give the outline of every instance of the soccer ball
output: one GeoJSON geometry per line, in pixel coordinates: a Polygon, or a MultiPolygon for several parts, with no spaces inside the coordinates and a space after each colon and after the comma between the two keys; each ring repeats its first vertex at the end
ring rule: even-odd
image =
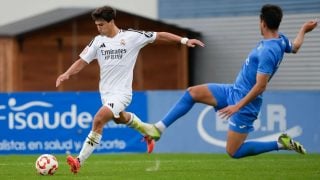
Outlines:
{"type": "Polygon", "coordinates": [[[44,154],[40,156],[39,156],[36,161],[35,166],[38,174],[43,175],[53,175],[56,171],[58,168],[58,162],[55,156],[54,156],[50,154],[44,154]]]}

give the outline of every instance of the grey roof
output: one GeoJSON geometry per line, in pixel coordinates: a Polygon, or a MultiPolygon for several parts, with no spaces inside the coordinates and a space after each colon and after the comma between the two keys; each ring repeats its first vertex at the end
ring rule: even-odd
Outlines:
{"type": "Polygon", "coordinates": [[[14,36],[28,32],[37,29],[56,23],[82,15],[88,13],[92,11],[92,9],[88,8],[60,8],[41,14],[12,23],[6,25],[0,26],[0,36],[14,36]]]}
{"type": "MultiPolygon", "coordinates": [[[[6,25],[0,26],[0,36],[17,36],[26,33],[54,24],[68,20],[89,13],[90,13],[95,9],[89,8],[60,8],[48,12],[36,15],[32,17],[17,21],[6,25]]],[[[182,29],[186,31],[190,34],[190,37],[199,36],[200,36],[200,33],[186,28],[179,27],[175,25],[165,23],[158,20],[152,20],[152,21],[170,26],[177,28],[182,29]]],[[[139,16],[140,18],[149,19],[147,18],[143,17],[139,16]]]]}

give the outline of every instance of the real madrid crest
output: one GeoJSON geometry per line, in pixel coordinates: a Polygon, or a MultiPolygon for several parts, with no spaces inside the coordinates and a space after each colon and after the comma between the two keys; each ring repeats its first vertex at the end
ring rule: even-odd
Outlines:
{"type": "Polygon", "coordinates": [[[123,46],[127,45],[126,44],[125,40],[123,39],[121,39],[120,44],[123,46]]]}

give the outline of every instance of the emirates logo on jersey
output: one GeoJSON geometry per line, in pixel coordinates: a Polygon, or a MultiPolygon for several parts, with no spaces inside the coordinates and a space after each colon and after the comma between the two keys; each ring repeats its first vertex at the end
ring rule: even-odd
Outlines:
{"type": "Polygon", "coordinates": [[[123,39],[121,39],[120,44],[120,45],[125,46],[126,44],[125,40],[123,39]]]}
{"type": "Polygon", "coordinates": [[[110,49],[106,50],[101,50],[101,55],[105,57],[104,58],[105,60],[109,60],[122,59],[122,57],[126,54],[127,50],[125,49],[110,49]]]}

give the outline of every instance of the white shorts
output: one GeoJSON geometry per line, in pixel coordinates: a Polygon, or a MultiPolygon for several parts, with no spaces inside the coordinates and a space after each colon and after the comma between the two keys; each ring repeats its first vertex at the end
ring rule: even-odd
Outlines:
{"type": "Polygon", "coordinates": [[[132,97],[131,95],[126,95],[110,93],[104,93],[106,94],[101,94],[101,99],[103,106],[105,106],[109,108],[112,111],[115,118],[119,118],[120,116],[119,117],[120,112],[124,111],[127,107],[131,103],[132,97]]]}

